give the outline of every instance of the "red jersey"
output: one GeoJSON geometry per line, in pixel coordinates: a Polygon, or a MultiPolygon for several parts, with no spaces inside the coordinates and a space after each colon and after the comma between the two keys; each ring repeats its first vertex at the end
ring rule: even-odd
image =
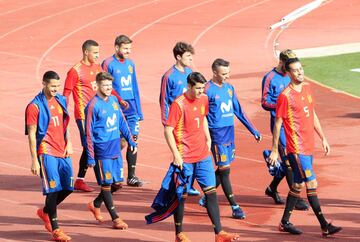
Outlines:
{"type": "MultiPolygon", "coordinates": [[[[55,98],[51,98],[48,102],[48,106],[50,110],[51,116],[49,125],[45,136],[41,143],[37,152],[38,155],[42,154],[46,154],[57,157],[64,157],[65,150],[66,144],[64,134],[64,114],[61,105],[57,102],[55,98]]],[[[39,109],[35,104],[30,104],[26,111],[26,118],[27,122],[26,125],[37,125],[38,121],[39,109]]]]}
{"type": "Polygon", "coordinates": [[[286,136],[286,148],[288,153],[302,154],[307,155],[312,155],[314,150],[314,100],[308,83],[303,83],[301,92],[295,91],[290,85],[284,89],[282,93],[280,94],[277,102],[276,117],[282,117],[286,136]]]}
{"type": "Polygon", "coordinates": [[[171,106],[166,126],[175,127],[173,132],[177,147],[185,163],[194,163],[204,159],[209,155],[209,148],[206,143],[206,138],[203,125],[207,114],[208,114],[208,98],[206,95],[202,95],[199,99],[191,100],[187,98],[185,94],[184,94],[175,99],[171,106]]]}
{"type": "Polygon", "coordinates": [[[85,118],[84,110],[87,104],[91,98],[95,95],[97,86],[96,85],[96,74],[102,71],[101,65],[93,63],[89,66],[85,64],[81,61],[72,67],[67,74],[67,77],[65,81],[64,90],[63,95],[68,99],[71,93],[73,94],[74,106],[74,115],[76,120],[80,119],[84,120],[85,118]]]}

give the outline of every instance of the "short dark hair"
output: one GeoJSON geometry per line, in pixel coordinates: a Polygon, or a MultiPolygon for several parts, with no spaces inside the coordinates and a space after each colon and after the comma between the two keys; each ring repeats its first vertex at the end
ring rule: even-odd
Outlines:
{"type": "Polygon", "coordinates": [[[182,55],[186,52],[191,52],[189,53],[193,54],[195,53],[194,48],[191,46],[192,45],[185,42],[177,42],[174,47],[173,49],[173,53],[176,60],[177,55],[183,56],[182,55]]]}
{"type": "Polygon", "coordinates": [[[96,47],[100,45],[95,41],[90,39],[88,40],[86,40],[82,45],[82,49],[83,53],[84,51],[89,49],[90,47],[95,46],[96,46],[96,47]]]}
{"type": "Polygon", "coordinates": [[[212,70],[215,71],[219,68],[218,67],[222,66],[227,67],[230,65],[230,62],[220,58],[218,58],[213,62],[212,66],[212,70]]]}
{"type": "Polygon", "coordinates": [[[193,72],[189,74],[187,78],[187,83],[191,85],[191,86],[195,86],[197,82],[198,83],[202,83],[203,84],[207,82],[205,78],[201,73],[197,72],[193,72]]]}
{"type": "Polygon", "coordinates": [[[296,57],[295,58],[291,58],[286,61],[285,64],[285,69],[286,71],[290,71],[290,64],[298,62],[300,62],[300,59],[296,57]]]}
{"type": "Polygon", "coordinates": [[[45,72],[43,76],[43,82],[48,83],[49,83],[51,79],[61,80],[60,79],[60,78],[58,74],[54,71],[50,70],[50,71],[45,72]]]}
{"type": "Polygon", "coordinates": [[[124,44],[128,44],[132,43],[132,41],[128,36],[124,35],[120,35],[116,37],[114,45],[122,46],[120,45],[124,44]]]}
{"type": "Polygon", "coordinates": [[[279,55],[279,59],[285,63],[286,61],[287,63],[287,60],[291,58],[295,58],[297,57],[295,53],[290,49],[286,49],[282,51],[281,51],[279,55]]]}
{"type": "Polygon", "coordinates": [[[108,80],[113,81],[114,79],[112,75],[107,72],[99,72],[96,76],[96,82],[99,83],[104,80],[108,80]]]}

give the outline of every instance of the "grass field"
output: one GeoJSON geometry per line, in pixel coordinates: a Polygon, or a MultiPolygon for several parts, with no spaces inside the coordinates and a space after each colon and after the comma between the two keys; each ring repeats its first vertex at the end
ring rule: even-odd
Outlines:
{"type": "Polygon", "coordinates": [[[360,68],[360,53],[355,53],[351,54],[345,54],[332,56],[311,58],[302,58],[301,60],[303,64],[306,76],[319,82],[336,89],[341,90],[360,97],[360,72],[356,72],[350,71],[351,69],[360,68]]]}

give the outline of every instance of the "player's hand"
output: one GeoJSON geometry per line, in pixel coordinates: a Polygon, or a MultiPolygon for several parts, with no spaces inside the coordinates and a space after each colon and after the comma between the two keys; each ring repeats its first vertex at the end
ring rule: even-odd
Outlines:
{"type": "Polygon", "coordinates": [[[40,167],[39,163],[37,159],[35,159],[34,161],[33,159],[31,166],[31,170],[32,174],[35,174],[33,175],[39,176],[40,174],[40,167]]]}
{"type": "Polygon", "coordinates": [[[129,103],[127,101],[123,100],[121,102],[120,100],[120,104],[126,111],[129,107],[129,103]]]}
{"type": "Polygon", "coordinates": [[[260,143],[262,139],[262,136],[259,134],[260,135],[256,135],[254,136],[256,141],[258,142],[256,143],[260,143]]]}
{"type": "Polygon", "coordinates": [[[132,151],[132,154],[136,154],[137,152],[137,147],[135,146],[130,146],[130,150],[132,151]]]}
{"type": "Polygon", "coordinates": [[[182,170],[182,167],[183,161],[181,157],[178,157],[174,156],[173,164],[178,167],[179,167],[180,170],[182,170]]]}
{"type": "Polygon", "coordinates": [[[273,150],[270,154],[269,158],[268,156],[268,161],[270,165],[275,165],[279,155],[278,156],[278,152],[276,149],[275,151],[273,150]]]}
{"type": "Polygon", "coordinates": [[[330,146],[325,138],[324,138],[322,142],[322,145],[324,149],[325,155],[326,156],[330,154],[330,146]]]}
{"type": "Polygon", "coordinates": [[[68,141],[65,149],[64,156],[64,157],[68,157],[74,153],[71,141],[68,141]]]}
{"type": "Polygon", "coordinates": [[[207,140],[206,143],[208,147],[208,151],[212,150],[211,149],[211,140],[207,140]]]}

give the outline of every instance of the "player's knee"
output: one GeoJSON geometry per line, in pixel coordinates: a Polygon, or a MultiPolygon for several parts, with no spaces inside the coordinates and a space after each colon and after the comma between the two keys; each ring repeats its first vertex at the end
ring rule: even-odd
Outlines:
{"type": "Polygon", "coordinates": [[[306,184],[307,189],[316,189],[318,185],[317,181],[315,178],[314,180],[308,181],[306,184]]]}
{"type": "Polygon", "coordinates": [[[214,186],[209,186],[211,187],[207,187],[202,189],[205,195],[206,196],[207,196],[214,193],[216,194],[216,187],[214,186]]]}
{"type": "Polygon", "coordinates": [[[227,166],[221,166],[218,168],[219,172],[219,176],[220,175],[223,177],[229,176],[230,172],[230,165],[225,165],[227,166]]]}
{"type": "Polygon", "coordinates": [[[120,146],[121,144],[121,149],[123,149],[127,146],[127,142],[123,137],[121,140],[120,146]]]}
{"type": "Polygon", "coordinates": [[[121,183],[115,183],[111,185],[111,191],[114,192],[118,191],[121,187],[122,189],[122,187],[121,183]]]}
{"type": "Polygon", "coordinates": [[[305,184],[304,182],[300,183],[295,183],[293,184],[293,188],[295,188],[297,190],[302,190],[304,188],[305,184]]]}

